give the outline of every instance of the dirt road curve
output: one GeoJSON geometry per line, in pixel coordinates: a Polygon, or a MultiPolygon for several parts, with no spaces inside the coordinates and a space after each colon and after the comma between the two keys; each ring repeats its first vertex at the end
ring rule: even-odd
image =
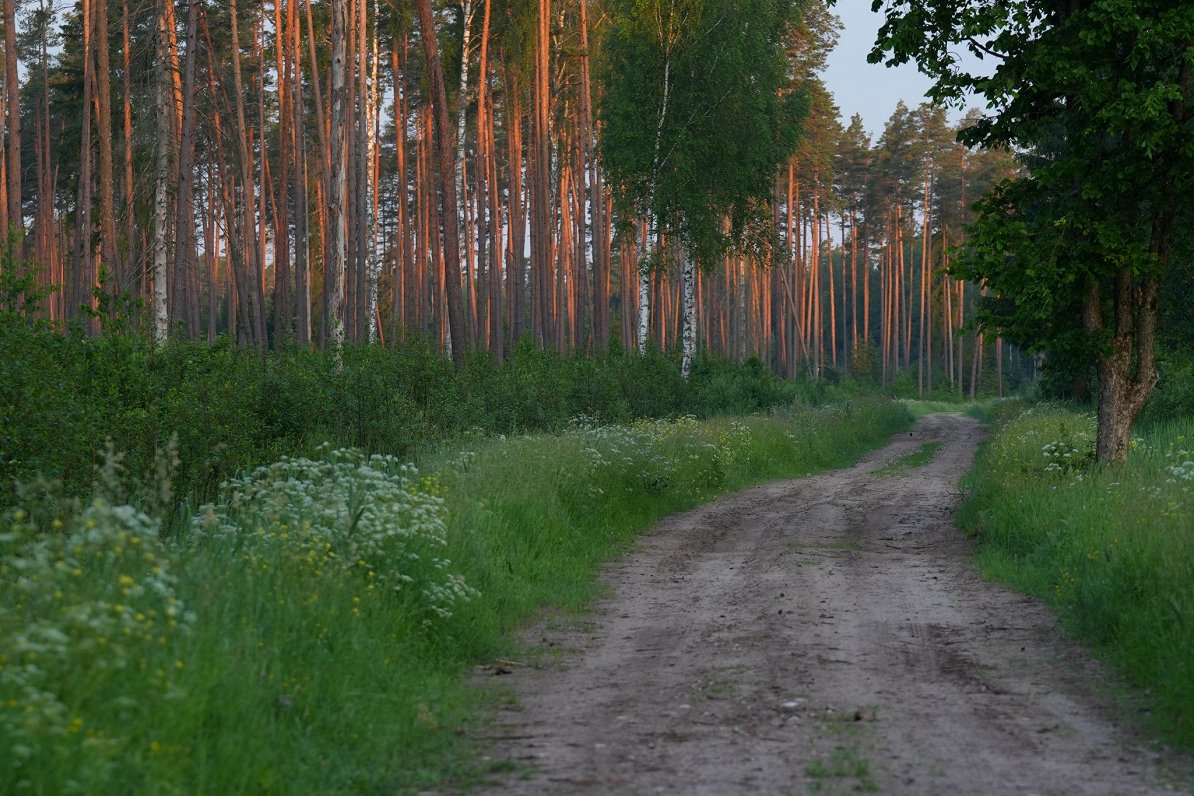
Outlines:
{"type": "Polygon", "coordinates": [[[590,627],[537,630],[545,643],[570,652],[540,668],[511,666],[512,673],[488,681],[512,688],[518,701],[497,717],[495,759],[510,759],[524,769],[491,790],[503,794],[780,794],[873,792],[903,794],[1140,794],[1185,792],[1171,784],[1170,762],[1147,750],[1116,725],[1100,688],[1103,670],[1059,635],[1055,618],[1038,604],[980,579],[969,562],[971,545],[951,523],[960,476],[967,470],[982,432],[976,422],[957,414],[928,417],[852,469],[752,489],[662,522],[634,553],[607,571],[612,595],[598,604],[590,627]],[[930,463],[918,468],[883,468],[930,442],[944,443],[930,463]]]}

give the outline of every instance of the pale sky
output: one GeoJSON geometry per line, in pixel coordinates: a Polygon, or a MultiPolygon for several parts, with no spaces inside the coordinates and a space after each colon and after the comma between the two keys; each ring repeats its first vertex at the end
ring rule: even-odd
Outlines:
{"type": "MultiPolygon", "coordinates": [[[[837,47],[829,56],[824,80],[841,112],[843,126],[847,126],[852,114],[859,113],[874,143],[901,99],[911,108],[925,100],[924,93],[931,83],[912,63],[893,68],[869,64],[866,59],[883,19],[883,14],[870,12],[871,0],[839,0],[831,11],[841,18],[844,26],[837,47]]],[[[950,110],[951,121],[959,118],[964,114],[950,110]]]]}

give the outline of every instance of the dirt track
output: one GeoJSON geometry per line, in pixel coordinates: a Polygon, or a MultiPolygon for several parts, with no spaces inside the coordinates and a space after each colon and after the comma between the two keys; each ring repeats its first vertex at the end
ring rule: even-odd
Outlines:
{"type": "Polygon", "coordinates": [[[970,565],[971,544],[952,524],[960,476],[967,470],[982,432],[976,421],[957,415],[930,416],[851,469],[751,489],[660,523],[635,552],[607,571],[612,595],[598,603],[590,626],[537,630],[534,640],[569,652],[542,668],[508,666],[512,673],[489,681],[511,687],[518,701],[497,716],[495,760],[509,759],[526,768],[493,788],[502,794],[776,794],[877,792],[908,794],[1135,794],[1175,792],[1167,760],[1144,748],[1112,720],[1102,668],[1060,635],[1054,616],[1037,603],[981,580],[970,565]],[[879,469],[930,442],[945,443],[930,464],[919,468],[879,469]]]}

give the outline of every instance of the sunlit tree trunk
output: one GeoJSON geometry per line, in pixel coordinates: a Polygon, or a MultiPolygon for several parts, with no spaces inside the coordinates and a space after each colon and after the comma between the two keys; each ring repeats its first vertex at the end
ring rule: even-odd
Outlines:
{"type": "Polygon", "coordinates": [[[6,173],[7,224],[19,229],[23,227],[21,121],[15,10],[16,0],[4,0],[3,8],[5,35],[5,87],[7,135],[7,144],[5,169],[6,173]]]}
{"type": "MultiPolygon", "coordinates": [[[[144,269],[136,243],[137,231],[132,110],[131,70],[132,54],[129,8],[128,0],[122,0],[122,63],[123,69],[122,84],[123,158],[123,183],[122,187],[125,217],[125,255],[126,271],[124,282],[132,287],[136,278],[144,269]]],[[[43,71],[43,85],[48,80],[43,71]]],[[[47,95],[47,120],[49,115],[47,95]]],[[[136,292],[140,293],[138,284],[136,292]]]]}
{"type": "Polygon", "coordinates": [[[418,0],[418,8],[431,91],[432,107],[435,118],[435,141],[439,162],[441,195],[440,218],[443,229],[443,285],[447,307],[447,323],[445,331],[450,345],[452,359],[457,368],[462,368],[466,360],[469,335],[464,323],[460,278],[459,232],[456,213],[457,201],[453,163],[454,150],[452,146],[446,94],[434,20],[429,0],[418,0]]]}
{"type": "Polygon", "coordinates": [[[295,328],[297,345],[304,347],[310,345],[312,336],[311,317],[311,277],[309,231],[308,177],[306,135],[303,121],[301,41],[301,23],[295,11],[296,0],[291,0],[290,11],[292,18],[291,26],[293,30],[292,50],[293,70],[292,98],[293,128],[295,139],[295,167],[293,172],[295,201],[294,217],[296,254],[295,267],[295,328]]]}
{"type": "Polygon", "coordinates": [[[552,309],[551,302],[553,223],[551,199],[551,151],[549,110],[551,105],[550,86],[550,0],[539,0],[536,33],[531,152],[528,156],[531,172],[530,195],[532,329],[539,347],[548,347],[554,338],[551,322],[552,309]]]}
{"type": "MultiPolygon", "coordinates": [[[[293,65],[290,57],[291,49],[289,32],[283,25],[290,19],[284,14],[283,0],[273,0],[273,24],[275,35],[276,94],[278,109],[278,157],[271,186],[276,184],[273,218],[275,251],[274,264],[273,326],[275,343],[293,340],[294,301],[291,286],[292,280],[289,224],[291,210],[290,175],[294,165],[294,137],[292,127],[293,116],[290,105],[294,100],[291,90],[293,65]]],[[[295,0],[290,0],[291,10],[295,0]]]]}

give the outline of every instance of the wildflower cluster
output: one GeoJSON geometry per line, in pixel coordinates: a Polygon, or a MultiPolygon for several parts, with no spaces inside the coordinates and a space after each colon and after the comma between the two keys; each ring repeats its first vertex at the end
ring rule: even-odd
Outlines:
{"type": "Polygon", "coordinates": [[[1191,458],[1191,453],[1187,450],[1182,449],[1174,452],[1172,461],[1166,468],[1168,476],[1167,483],[1173,484],[1194,482],[1194,462],[1191,458]]]}
{"type": "Polygon", "coordinates": [[[447,544],[446,510],[435,478],[421,478],[416,468],[391,456],[367,455],[353,449],[324,450],[321,460],[287,457],[223,484],[221,502],[204,506],[193,522],[197,537],[228,541],[254,562],[284,560],[317,576],[348,573],[364,578],[371,593],[375,583],[416,603],[432,617],[448,618],[455,604],[476,597],[477,591],[449,572],[450,562],[441,555],[447,544]]]}
{"type": "Polygon", "coordinates": [[[1049,407],[1032,407],[1008,422],[1003,432],[993,443],[994,463],[1002,469],[1034,477],[1045,475],[1068,477],[1080,482],[1095,460],[1095,418],[1091,415],[1049,410],[1049,407]]]}
{"type": "Polygon", "coordinates": [[[1093,446],[1084,444],[1070,439],[1049,442],[1042,446],[1041,453],[1046,462],[1043,471],[1047,473],[1059,473],[1063,474],[1081,471],[1087,464],[1093,460],[1093,446]]]}
{"type": "Polygon", "coordinates": [[[600,492],[603,479],[630,479],[649,492],[661,492],[680,484],[689,485],[697,490],[716,489],[724,484],[730,467],[736,464],[748,464],[753,446],[750,426],[740,420],[733,420],[723,426],[700,423],[691,415],[671,420],[640,420],[628,426],[599,426],[583,418],[574,421],[571,434],[580,440],[589,465],[583,478],[593,491],[600,492]]]}
{"type": "Polygon", "coordinates": [[[71,518],[54,520],[49,528],[38,528],[21,508],[11,511],[0,526],[0,735],[0,754],[15,767],[14,780],[19,786],[24,768],[44,764],[55,748],[72,747],[78,770],[98,779],[119,744],[105,735],[101,726],[150,708],[149,701],[177,698],[172,668],[159,665],[177,635],[188,631],[196,620],[175,594],[176,579],[170,572],[171,557],[159,537],[158,522],[131,506],[113,506],[98,500],[71,518]],[[104,683],[132,678],[149,700],[96,702],[104,683]],[[77,706],[86,696],[91,714],[79,715],[77,706]]]}

